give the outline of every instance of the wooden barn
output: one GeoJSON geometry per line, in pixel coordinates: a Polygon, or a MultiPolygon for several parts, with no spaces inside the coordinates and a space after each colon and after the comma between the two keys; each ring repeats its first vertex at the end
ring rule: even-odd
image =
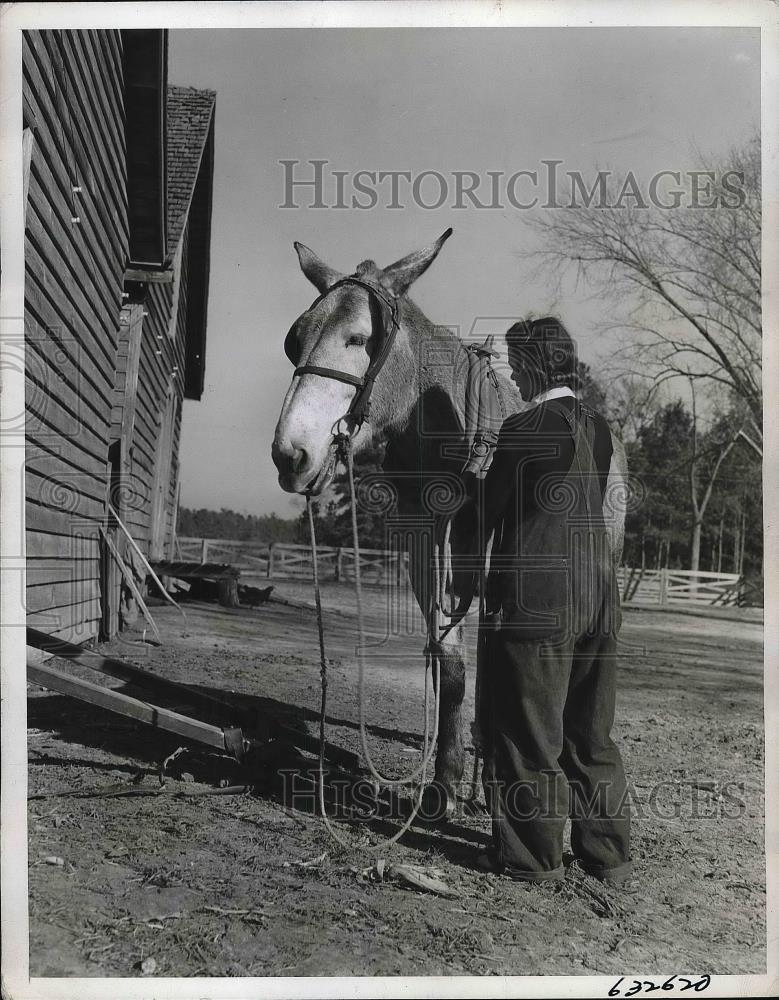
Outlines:
{"type": "Polygon", "coordinates": [[[182,401],[201,399],[204,379],[214,147],[214,92],[167,86],[167,35],[156,30],[27,31],[23,44],[23,75],[26,229],[26,517],[28,625],[75,642],[114,635],[121,625],[120,608],[128,570],[140,581],[144,575],[123,524],[142,553],[149,558],[171,557],[176,520],[182,401]]]}

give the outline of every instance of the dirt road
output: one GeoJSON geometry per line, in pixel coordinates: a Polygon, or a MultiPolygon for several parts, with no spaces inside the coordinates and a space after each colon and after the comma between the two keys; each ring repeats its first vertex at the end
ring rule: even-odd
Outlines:
{"type": "MultiPolygon", "coordinates": [[[[765,882],[763,830],[762,627],[757,623],[627,609],[624,616],[622,673],[616,734],[633,787],[635,883],[629,890],[605,888],[572,867],[563,883],[527,886],[472,871],[472,854],[488,837],[487,817],[461,809],[452,822],[435,829],[418,825],[390,852],[384,837],[395,828],[390,822],[338,824],[351,848],[339,848],[306,802],[291,810],[275,784],[249,796],[178,796],[212,787],[197,765],[156,795],[109,798],[92,795],[111,786],[158,789],[157,767],[178,741],[31,686],[29,704],[30,795],[30,837],[30,943],[32,976],[206,976],[623,974],[629,972],[747,973],[765,971],[765,882]],[[414,864],[441,878],[451,896],[415,891],[396,877],[395,865],[414,864]],[[386,859],[383,882],[373,866],[386,859]]],[[[320,675],[313,610],[274,603],[232,612],[207,604],[188,605],[186,622],[169,607],[154,609],[166,645],[158,649],[119,641],[105,648],[165,676],[204,688],[235,691],[242,706],[316,733],[320,675]]],[[[368,591],[370,638],[368,669],[370,739],[380,765],[399,775],[416,764],[421,743],[423,681],[420,624],[413,610],[387,620],[385,591],[368,591]]],[[[325,594],[330,679],[328,739],[358,751],[353,591],[331,584],[325,594]]],[[[274,595],[296,602],[311,601],[308,586],[279,583],[274,595]]],[[[465,718],[473,717],[473,679],[470,675],[465,718]]]]}

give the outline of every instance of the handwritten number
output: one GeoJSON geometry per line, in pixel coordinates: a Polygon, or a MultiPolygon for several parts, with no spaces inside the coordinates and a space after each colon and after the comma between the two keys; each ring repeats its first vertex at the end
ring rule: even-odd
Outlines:
{"type": "MultiPolygon", "coordinates": [[[[693,988],[696,992],[701,992],[709,987],[711,980],[710,975],[706,974],[696,982],[687,977],[672,975],[660,985],[650,980],[640,981],[635,979],[631,988],[624,993],[625,998],[632,997],[643,991],[648,993],[661,989],[665,991],[674,990],[678,984],[681,992],[693,988]]],[[[620,987],[624,981],[624,977],[620,977],[607,993],[609,997],[621,996],[620,987]]]]}

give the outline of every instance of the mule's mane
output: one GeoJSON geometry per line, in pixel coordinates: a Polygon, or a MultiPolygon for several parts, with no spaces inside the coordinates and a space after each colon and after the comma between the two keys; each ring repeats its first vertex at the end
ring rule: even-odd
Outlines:
{"type": "MultiPolygon", "coordinates": [[[[433,323],[410,298],[404,297],[401,301],[401,318],[407,327],[417,359],[420,359],[420,348],[424,343],[434,340],[444,346],[449,346],[453,348],[460,364],[464,364],[464,354],[467,344],[447,326],[433,323]]],[[[496,370],[499,392],[503,407],[507,415],[517,412],[525,406],[517,389],[502,372],[496,370]]],[[[445,386],[441,379],[435,377],[435,362],[429,366],[434,375],[429,382],[445,386]]],[[[461,396],[466,384],[461,377],[457,397],[461,396]]],[[[463,403],[462,399],[454,399],[458,409],[463,403]]]]}
{"type": "MultiPolygon", "coordinates": [[[[447,326],[433,323],[406,293],[397,298],[401,328],[406,332],[408,348],[402,351],[399,344],[394,348],[376,383],[374,412],[381,416],[380,425],[372,428],[381,437],[392,437],[403,432],[419,398],[430,391],[447,396],[464,426],[465,389],[467,366],[465,343],[447,326]],[[430,344],[436,345],[431,352],[430,344]]],[[[518,391],[502,373],[497,372],[498,385],[504,412],[508,415],[524,408],[518,391]]],[[[352,275],[382,289],[383,272],[371,258],[359,262],[352,275]]],[[[321,305],[327,310],[321,321],[332,311],[334,305],[325,298],[321,305]]],[[[343,295],[352,296],[354,292],[346,287],[343,295]]]]}

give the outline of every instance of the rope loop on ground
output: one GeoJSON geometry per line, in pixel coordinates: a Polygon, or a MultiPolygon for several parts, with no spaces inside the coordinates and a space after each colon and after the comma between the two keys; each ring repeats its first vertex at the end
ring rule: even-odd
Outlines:
{"type": "MultiPolygon", "coordinates": [[[[411,774],[395,780],[381,774],[374,763],[368,744],[365,717],[365,661],[364,657],[365,635],[360,565],[360,556],[352,441],[349,433],[337,433],[334,438],[338,456],[344,460],[348,475],[355,574],[355,593],[358,623],[358,645],[359,725],[361,744],[369,772],[377,786],[396,788],[419,782],[418,792],[412,811],[400,828],[387,842],[387,846],[393,845],[410,828],[422,806],[429,764],[433,757],[438,736],[440,700],[440,657],[441,653],[439,617],[451,568],[446,553],[441,561],[438,542],[434,547],[434,589],[428,623],[428,639],[425,649],[425,674],[423,751],[420,763],[411,774]],[[431,737],[429,694],[431,681],[434,693],[433,733],[431,737]]],[[[337,831],[327,815],[324,796],[325,728],[327,697],[327,667],[318,565],[318,555],[312,497],[307,493],[306,504],[312,548],[313,576],[320,656],[321,701],[320,708],[320,740],[318,786],[319,809],[328,832],[344,847],[349,846],[337,831]]],[[[448,546],[450,523],[447,524],[444,542],[448,546]]]]}

